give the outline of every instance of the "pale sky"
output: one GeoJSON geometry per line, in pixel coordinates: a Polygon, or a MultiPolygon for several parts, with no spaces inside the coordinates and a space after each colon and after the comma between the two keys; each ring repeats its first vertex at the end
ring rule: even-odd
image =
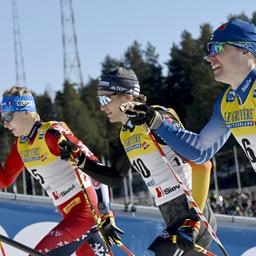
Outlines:
{"type": "MultiPolygon", "coordinates": [[[[164,65],[169,58],[169,51],[173,43],[179,43],[182,31],[187,30],[195,38],[199,37],[200,26],[204,23],[209,23],[215,28],[227,20],[228,14],[239,14],[243,11],[249,18],[256,9],[256,0],[248,0],[244,1],[238,0],[216,0],[212,1],[204,0],[156,0],[131,0],[127,1],[117,0],[95,0],[91,1],[81,0],[73,0],[77,36],[83,75],[85,82],[91,77],[96,78],[100,75],[101,64],[107,54],[115,58],[120,58],[131,44],[136,40],[141,44],[143,49],[148,41],[155,47],[159,57],[160,64],[164,65]]],[[[39,95],[46,90],[56,91],[62,88],[63,76],[63,56],[60,14],[60,0],[17,0],[20,27],[27,82],[27,86],[39,95]]],[[[0,29],[1,33],[0,46],[0,94],[15,83],[14,41],[13,36],[11,0],[0,0],[0,29]]]]}

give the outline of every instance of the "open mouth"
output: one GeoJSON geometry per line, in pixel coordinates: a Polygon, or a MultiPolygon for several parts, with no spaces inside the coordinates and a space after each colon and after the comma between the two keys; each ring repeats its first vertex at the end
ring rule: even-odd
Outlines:
{"type": "Polygon", "coordinates": [[[221,67],[221,65],[219,64],[213,64],[212,67],[212,69],[214,72],[220,69],[221,67]]]}

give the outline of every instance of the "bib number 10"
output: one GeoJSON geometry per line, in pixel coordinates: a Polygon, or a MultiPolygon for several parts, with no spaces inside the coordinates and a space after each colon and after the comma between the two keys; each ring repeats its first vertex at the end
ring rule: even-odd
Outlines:
{"type": "Polygon", "coordinates": [[[132,166],[133,164],[133,166],[136,170],[138,172],[145,178],[151,177],[150,176],[150,172],[148,168],[146,166],[142,160],[143,159],[137,158],[138,159],[134,160],[132,166]]]}

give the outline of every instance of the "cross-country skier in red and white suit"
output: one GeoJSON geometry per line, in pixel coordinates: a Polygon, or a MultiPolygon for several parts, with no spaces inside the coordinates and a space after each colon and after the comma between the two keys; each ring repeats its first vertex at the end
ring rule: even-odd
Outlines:
{"type": "MultiPolygon", "coordinates": [[[[76,178],[74,171],[75,166],[69,162],[61,159],[62,152],[59,146],[59,142],[67,137],[75,144],[79,143],[79,146],[90,160],[99,163],[98,159],[86,146],[76,139],[65,123],[52,121],[50,122],[42,122],[36,111],[34,99],[30,91],[24,87],[13,87],[3,94],[3,99],[1,105],[1,115],[3,122],[5,128],[9,129],[16,138],[11,150],[7,158],[4,166],[0,166],[0,188],[5,188],[11,185],[25,168],[29,171],[32,176],[36,179],[51,198],[55,206],[62,215],[62,219],[37,245],[35,249],[46,253],[53,249],[69,243],[77,239],[83,235],[86,235],[86,242],[76,250],[76,256],[82,256],[109,255],[107,247],[95,227],[96,225],[93,216],[80,186],[76,178]]],[[[89,176],[81,172],[84,185],[94,208],[98,215],[97,197],[89,176]]]]}

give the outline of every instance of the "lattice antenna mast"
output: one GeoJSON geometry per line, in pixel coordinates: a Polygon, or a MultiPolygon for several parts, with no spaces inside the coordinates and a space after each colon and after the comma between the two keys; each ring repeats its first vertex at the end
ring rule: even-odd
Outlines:
{"type": "Polygon", "coordinates": [[[12,0],[11,2],[12,8],[13,28],[14,42],[15,60],[16,78],[16,85],[25,86],[26,84],[26,78],[25,71],[23,54],[22,49],[21,36],[19,24],[19,20],[17,6],[16,0],[12,0]]]}
{"type": "Polygon", "coordinates": [[[77,37],[75,27],[75,21],[73,8],[72,4],[72,0],[60,0],[61,10],[62,37],[63,51],[64,76],[64,80],[77,84],[81,87],[84,85],[78,49],[77,37]]]}

